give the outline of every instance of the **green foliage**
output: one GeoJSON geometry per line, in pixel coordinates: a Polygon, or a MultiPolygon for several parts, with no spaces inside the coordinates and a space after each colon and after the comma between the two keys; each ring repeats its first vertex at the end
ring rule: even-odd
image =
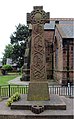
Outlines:
{"type": "Polygon", "coordinates": [[[4,65],[3,64],[2,69],[5,69],[7,71],[11,71],[13,69],[11,65],[4,65]]]}
{"type": "Polygon", "coordinates": [[[7,106],[11,106],[11,105],[14,101],[18,101],[20,99],[20,95],[17,91],[14,95],[13,93],[13,97],[12,95],[7,101],[6,104],[7,106]]]}
{"type": "Polygon", "coordinates": [[[2,75],[6,75],[7,72],[6,71],[3,67],[1,70],[2,75]]]}
{"type": "Polygon", "coordinates": [[[16,44],[20,42],[18,41],[25,41],[26,39],[26,37],[27,39],[29,35],[29,31],[27,26],[20,24],[17,26],[16,27],[16,31],[12,33],[14,34],[11,34],[10,38],[11,40],[11,44],[16,44]]]}
{"type": "Polygon", "coordinates": [[[16,27],[16,31],[13,32],[10,37],[10,44],[9,44],[6,46],[4,51],[2,60],[2,64],[6,64],[6,62],[7,58],[13,59],[12,60],[12,62],[17,64],[17,65],[19,68],[22,67],[23,63],[24,65],[24,55],[26,46],[26,42],[30,36],[29,30],[27,26],[20,24],[17,26],[16,27]]]}
{"type": "Polygon", "coordinates": [[[6,62],[7,58],[13,59],[12,58],[13,48],[13,45],[12,44],[8,44],[8,46],[7,44],[4,50],[2,61],[2,64],[6,64],[6,62]]]}
{"type": "Polygon", "coordinates": [[[0,101],[1,103],[2,99],[0,96],[0,101]]]}
{"type": "Polygon", "coordinates": [[[20,24],[17,26],[16,27],[16,31],[12,33],[14,34],[11,34],[10,39],[11,39],[11,43],[13,46],[13,50],[12,59],[14,63],[17,63],[17,65],[19,68],[23,65],[24,61],[24,55],[26,46],[26,42],[29,36],[29,31],[27,26],[20,24]]]}
{"type": "Polygon", "coordinates": [[[10,98],[9,98],[6,103],[7,106],[11,106],[11,105],[13,102],[14,101],[10,98]]]}

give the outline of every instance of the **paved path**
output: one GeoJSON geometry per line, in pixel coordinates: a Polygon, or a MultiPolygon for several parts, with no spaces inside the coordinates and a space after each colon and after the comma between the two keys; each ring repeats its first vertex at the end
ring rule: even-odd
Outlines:
{"type": "MultiPolygon", "coordinates": [[[[12,84],[25,85],[29,85],[29,82],[31,81],[20,81],[21,76],[17,77],[15,79],[11,80],[7,83],[12,84]]],[[[57,85],[58,85],[55,81],[51,80],[50,79],[49,85],[54,85],[52,84],[57,85]]]]}
{"type": "Polygon", "coordinates": [[[29,85],[29,81],[20,81],[21,76],[17,77],[15,79],[11,80],[7,83],[12,84],[25,85],[29,85]]]}

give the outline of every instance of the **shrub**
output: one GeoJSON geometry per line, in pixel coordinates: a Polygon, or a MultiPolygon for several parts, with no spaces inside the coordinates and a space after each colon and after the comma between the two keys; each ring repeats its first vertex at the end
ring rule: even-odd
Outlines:
{"type": "Polygon", "coordinates": [[[17,91],[14,95],[13,93],[13,97],[12,95],[7,101],[6,104],[7,106],[11,106],[11,105],[14,101],[18,101],[20,99],[20,95],[17,91]]]}
{"type": "Polygon", "coordinates": [[[7,72],[3,67],[1,70],[2,75],[6,75],[7,73],[7,72]]]}
{"type": "Polygon", "coordinates": [[[11,71],[13,69],[11,65],[4,65],[3,64],[2,69],[5,69],[7,71],[11,71]]]}
{"type": "Polygon", "coordinates": [[[9,98],[7,102],[6,103],[7,106],[11,106],[11,105],[13,102],[12,98],[9,98]]]}

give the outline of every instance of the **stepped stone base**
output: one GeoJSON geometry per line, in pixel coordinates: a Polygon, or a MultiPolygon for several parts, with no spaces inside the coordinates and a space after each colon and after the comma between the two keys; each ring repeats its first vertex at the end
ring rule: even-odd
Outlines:
{"type": "Polygon", "coordinates": [[[73,115],[58,115],[60,116],[56,115],[57,116],[51,115],[23,115],[19,114],[21,115],[0,115],[0,119],[73,119],[73,115]]]}
{"type": "Polygon", "coordinates": [[[11,108],[11,109],[16,110],[14,109],[19,110],[30,110],[35,113],[38,114],[44,111],[45,110],[66,110],[66,105],[62,98],[60,96],[56,95],[50,95],[50,100],[46,101],[27,101],[27,95],[25,94],[26,95],[21,95],[21,99],[17,102],[12,103],[11,108]]]}

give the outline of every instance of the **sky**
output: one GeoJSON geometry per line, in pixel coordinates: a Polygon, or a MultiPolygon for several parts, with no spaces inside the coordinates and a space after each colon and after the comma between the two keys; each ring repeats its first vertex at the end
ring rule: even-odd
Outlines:
{"type": "Polygon", "coordinates": [[[27,25],[26,22],[26,13],[30,13],[33,9],[33,6],[43,6],[44,11],[49,12],[50,12],[50,17],[53,18],[74,18],[74,0],[0,0],[0,59],[1,59],[3,55],[1,54],[4,52],[5,46],[9,44],[10,42],[10,35],[15,31],[16,31],[15,25],[16,27],[19,23],[27,25]]]}

